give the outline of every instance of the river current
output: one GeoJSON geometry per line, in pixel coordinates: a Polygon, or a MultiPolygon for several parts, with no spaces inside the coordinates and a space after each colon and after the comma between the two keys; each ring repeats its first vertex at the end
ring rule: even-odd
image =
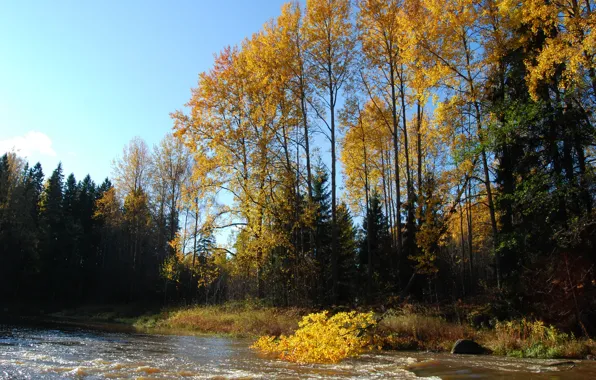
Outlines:
{"type": "Polygon", "coordinates": [[[258,354],[249,348],[251,340],[206,336],[189,336],[146,334],[67,327],[28,327],[0,324],[0,379],[156,379],[171,378],[227,379],[277,378],[282,379],[323,378],[348,379],[412,379],[416,378],[451,379],[596,379],[596,362],[576,361],[572,364],[551,365],[562,361],[548,360],[524,360],[490,356],[456,356],[445,354],[419,353],[367,353],[357,358],[333,365],[302,365],[285,362],[258,354]]]}

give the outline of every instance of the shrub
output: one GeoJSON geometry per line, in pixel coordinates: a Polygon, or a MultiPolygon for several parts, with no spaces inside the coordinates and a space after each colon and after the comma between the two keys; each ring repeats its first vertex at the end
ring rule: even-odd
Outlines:
{"type": "Polygon", "coordinates": [[[376,321],[372,312],[367,313],[351,312],[341,312],[329,317],[328,311],[306,315],[299,324],[299,329],[292,335],[288,336],[282,335],[278,338],[271,336],[264,336],[255,342],[252,347],[266,353],[272,353],[285,360],[302,363],[336,363],[345,358],[358,355],[362,350],[371,344],[371,339],[364,333],[376,325],[376,321]]]}

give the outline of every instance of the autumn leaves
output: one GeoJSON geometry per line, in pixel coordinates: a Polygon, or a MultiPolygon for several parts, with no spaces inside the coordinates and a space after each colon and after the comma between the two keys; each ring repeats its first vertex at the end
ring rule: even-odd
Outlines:
{"type": "MultiPolygon", "coordinates": [[[[546,35],[547,41],[534,60],[526,62],[530,92],[535,81],[547,78],[558,63],[566,62],[563,86],[577,85],[577,73],[585,71],[593,78],[591,22],[573,1],[570,7],[533,0],[528,2],[453,0],[448,1],[348,0],[308,1],[304,8],[297,3],[285,4],[280,15],[238,46],[225,48],[217,55],[212,70],[203,73],[188,105],[190,114],[174,113],[177,135],[191,147],[196,158],[195,176],[200,179],[200,194],[210,195],[228,193],[234,201],[213,206],[213,223],[238,221],[243,224],[236,246],[238,257],[245,256],[251,264],[259,295],[263,295],[262,269],[268,255],[279,249],[317,258],[316,206],[313,202],[313,163],[325,155],[330,171],[331,212],[330,301],[337,300],[339,259],[337,209],[341,199],[366,219],[373,194],[381,199],[391,237],[391,265],[394,289],[404,288],[415,273],[436,273],[436,254],[446,243],[446,233],[454,227],[451,219],[455,210],[464,218],[463,200],[471,197],[483,204],[491,232],[479,243],[493,259],[496,279],[500,279],[499,253],[495,254],[499,227],[490,128],[501,122],[486,100],[495,80],[503,77],[503,55],[526,41],[516,30],[523,25],[546,35]],[[343,181],[339,179],[338,160],[343,164],[343,181]],[[554,25],[562,33],[549,34],[554,25]],[[345,191],[339,196],[340,183],[345,191]]],[[[479,208],[466,203],[466,217],[479,208]]],[[[369,283],[375,272],[368,269],[369,283]]]]}

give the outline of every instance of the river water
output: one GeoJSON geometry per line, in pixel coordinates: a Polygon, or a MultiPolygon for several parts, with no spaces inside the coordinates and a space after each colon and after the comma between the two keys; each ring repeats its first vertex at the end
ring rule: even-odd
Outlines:
{"type": "Polygon", "coordinates": [[[423,353],[368,353],[358,358],[348,360],[336,365],[298,365],[262,356],[249,348],[251,341],[220,337],[163,335],[94,330],[71,327],[28,327],[0,324],[0,379],[96,379],[115,378],[156,379],[164,378],[235,379],[268,378],[293,379],[299,378],[376,379],[382,378],[409,379],[424,377],[438,379],[531,379],[596,379],[596,362],[578,361],[574,364],[555,366],[549,365],[561,361],[525,360],[486,356],[478,357],[423,353]]]}

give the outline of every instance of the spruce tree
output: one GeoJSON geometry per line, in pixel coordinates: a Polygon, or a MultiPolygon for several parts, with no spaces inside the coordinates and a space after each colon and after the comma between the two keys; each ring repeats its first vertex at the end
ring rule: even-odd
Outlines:
{"type": "Polygon", "coordinates": [[[62,170],[62,165],[60,162],[46,183],[41,203],[41,241],[40,252],[43,292],[53,300],[62,295],[63,285],[62,279],[67,265],[67,257],[64,250],[65,242],[63,241],[65,228],[63,206],[63,184],[64,178],[62,170]]]}
{"type": "Polygon", "coordinates": [[[325,303],[330,302],[331,298],[330,290],[332,277],[331,258],[332,223],[331,214],[331,206],[330,193],[328,189],[328,174],[320,162],[314,169],[313,184],[313,200],[315,207],[314,229],[315,240],[314,257],[318,266],[318,279],[314,297],[318,302],[325,303]]]}
{"type": "Polygon", "coordinates": [[[337,211],[338,221],[338,245],[339,249],[338,266],[338,302],[345,304],[354,300],[358,288],[357,253],[358,243],[356,239],[356,232],[350,211],[346,204],[342,202],[338,207],[337,211]]]}
{"type": "MultiPolygon", "coordinates": [[[[364,294],[365,298],[372,300],[378,292],[388,290],[393,282],[391,270],[391,237],[389,233],[387,220],[383,212],[379,193],[373,192],[370,199],[369,216],[363,219],[362,234],[362,238],[360,242],[359,266],[360,274],[360,278],[363,285],[368,281],[372,281],[370,289],[373,294],[364,294]],[[369,272],[369,262],[372,267],[369,272]],[[370,274],[371,278],[366,278],[370,274]]],[[[366,289],[367,287],[361,285],[361,289],[366,289]]]]}

